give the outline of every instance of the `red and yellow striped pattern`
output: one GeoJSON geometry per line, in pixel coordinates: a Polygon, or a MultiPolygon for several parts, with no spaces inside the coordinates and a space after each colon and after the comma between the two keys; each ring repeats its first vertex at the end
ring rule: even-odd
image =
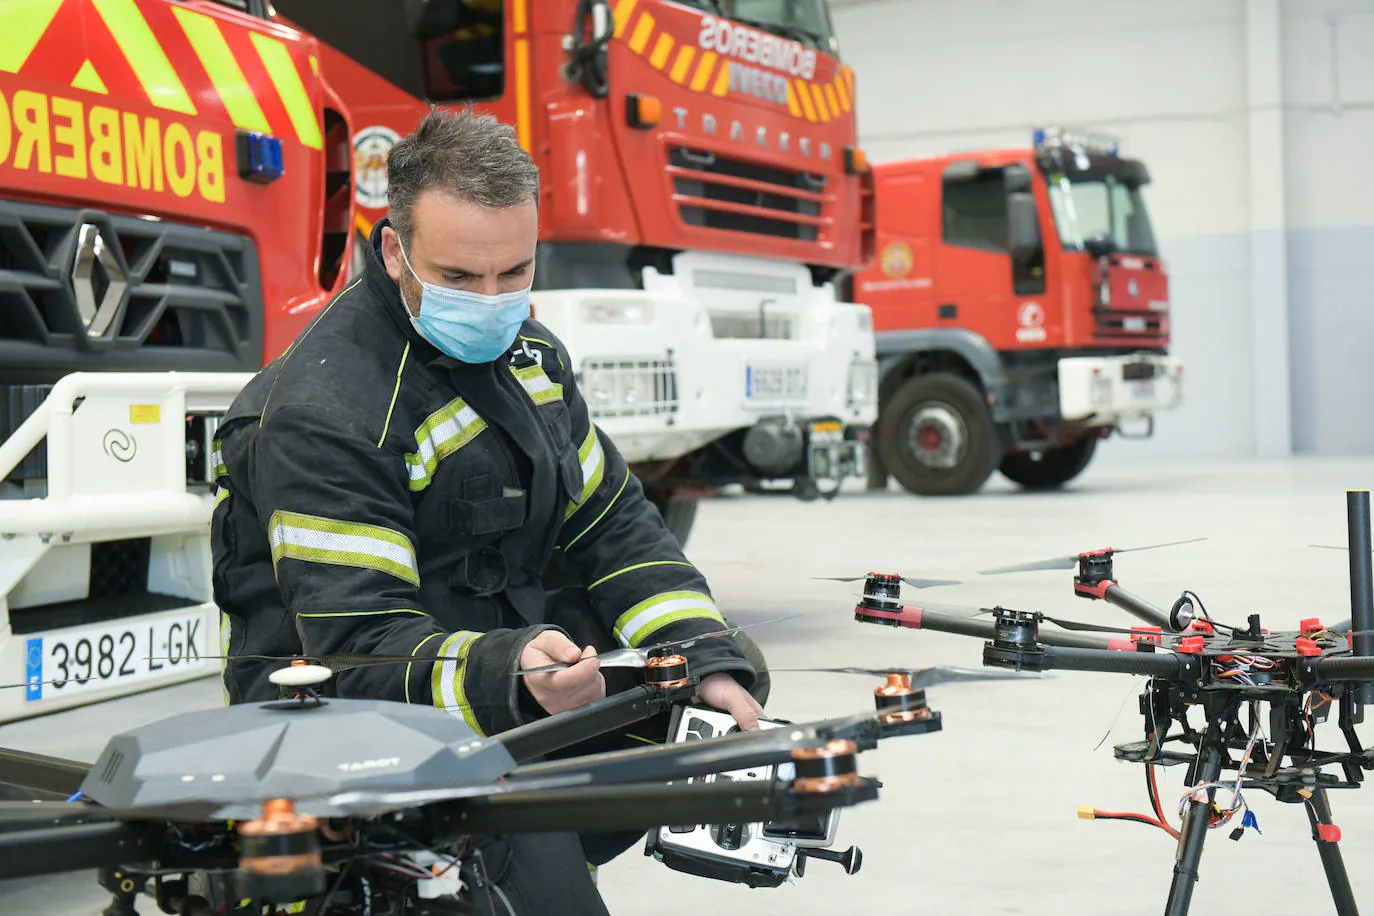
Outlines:
{"type": "MultiPolygon", "coordinates": [[[[639,0],[619,0],[614,4],[615,38],[625,41],[630,51],[643,58],[656,69],[665,72],[672,81],[693,91],[723,97],[729,90],[729,59],[678,40],[661,26],[650,10],[640,8],[639,0]]],[[[851,113],[854,102],[854,77],[849,67],[841,66],[830,81],[821,83],[785,76],[788,88],[787,108],[793,116],[812,122],[828,122],[851,113]]]]}
{"type": "Polygon", "coordinates": [[[56,77],[83,91],[143,98],[155,108],[188,116],[205,115],[204,105],[221,106],[226,117],[236,128],[293,137],[309,149],[321,150],[323,140],[314,88],[316,75],[295,47],[265,31],[226,28],[219,18],[179,5],[133,0],[4,0],[0,13],[0,72],[51,80],[56,77]],[[84,55],[73,51],[84,44],[84,55]]]}

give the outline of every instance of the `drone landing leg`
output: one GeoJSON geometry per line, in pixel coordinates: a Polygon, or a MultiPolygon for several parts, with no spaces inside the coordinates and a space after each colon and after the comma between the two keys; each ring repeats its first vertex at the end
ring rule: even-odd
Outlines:
{"type": "MultiPolygon", "coordinates": [[[[1166,916],[1186,916],[1194,887],[1198,878],[1198,868],[1210,819],[1215,789],[1207,789],[1205,801],[1192,800],[1185,814],[1173,877],[1165,912],[1166,916]]],[[[1215,782],[1222,771],[1223,751],[1220,745],[1223,731],[1221,720],[1210,723],[1200,748],[1195,772],[1192,776],[1192,786],[1215,782]]]]}
{"type": "Polygon", "coordinates": [[[1338,916],[1358,916],[1358,911],[1339,846],[1337,841],[1328,841],[1319,835],[1319,826],[1331,826],[1332,818],[1326,789],[1318,789],[1305,807],[1313,830],[1313,839],[1316,844],[1326,875],[1338,916]]]}

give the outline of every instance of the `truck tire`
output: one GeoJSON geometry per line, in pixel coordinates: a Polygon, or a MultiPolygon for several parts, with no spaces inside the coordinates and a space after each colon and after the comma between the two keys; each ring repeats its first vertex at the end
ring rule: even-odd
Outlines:
{"type": "Polygon", "coordinates": [[[916,376],[903,383],[880,409],[878,443],[881,462],[907,491],[924,496],[964,495],[978,491],[1001,460],[1001,447],[997,432],[980,391],[967,380],[949,373],[936,373],[916,376]]]}
{"type": "Polygon", "coordinates": [[[1094,453],[1099,437],[1095,435],[1088,435],[1068,445],[1040,450],[1038,461],[1032,452],[1014,453],[1005,456],[1000,465],[1000,472],[1006,477],[1026,489],[1033,490],[1053,489],[1061,486],[1076,477],[1086,468],[1094,453]]]}
{"type": "Polygon", "coordinates": [[[658,509],[666,525],[678,542],[680,548],[684,549],[694,524],[698,502],[696,498],[672,499],[672,491],[663,487],[645,486],[645,495],[658,509]]]}

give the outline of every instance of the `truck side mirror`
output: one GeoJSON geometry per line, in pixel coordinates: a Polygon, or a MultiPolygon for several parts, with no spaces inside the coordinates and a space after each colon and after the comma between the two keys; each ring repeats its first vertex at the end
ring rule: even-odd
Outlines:
{"type": "Polygon", "coordinates": [[[1040,248],[1041,243],[1036,205],[1032,194],[1027,191],[1015,191],[1007,194],[1007,246],[1014,262],[1023,263],[1031,259],[1040,248]]]}
{"type": "Polygon", "coordinates": [[[1094,258],[1099,259],[1107,256],[1115,252],[1117,247],[1113,238],[1105,233],[1095,233],[1084,240],[1084,250],[1094,258]]]}

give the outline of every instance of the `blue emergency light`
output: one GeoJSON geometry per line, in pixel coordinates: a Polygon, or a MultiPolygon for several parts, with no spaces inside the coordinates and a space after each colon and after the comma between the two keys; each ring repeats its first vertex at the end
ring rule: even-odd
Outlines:
{"type": "Polygon", "coordinates": [[[1119,155],[1120,144],[1117,139],[1108,135],[1076,131],[1067,131],[1057,126],[1036,128],[1033,134],[1033,144],[1036,149],[1055,148],[1065,148],[1115,157],[1119,155]]]}
{"type": "Polygon", "coordinates": [[[237,167],[239,175],[246,181],[267,184],[280,178],[284,173],[282,141],[271,135],[251,131],[239,130],[236,134],[237,167]]]}

